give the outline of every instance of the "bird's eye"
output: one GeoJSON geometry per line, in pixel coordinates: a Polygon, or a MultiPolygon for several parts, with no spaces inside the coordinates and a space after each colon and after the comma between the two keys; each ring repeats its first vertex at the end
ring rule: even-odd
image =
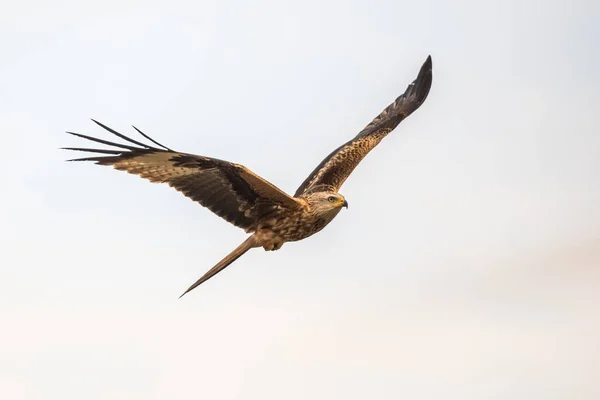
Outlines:
{"type": "Polygon", "coordinates": [[[330,196],[328,199],[329,202],[333,202],[337,199],[333,196],[330,196]]]}

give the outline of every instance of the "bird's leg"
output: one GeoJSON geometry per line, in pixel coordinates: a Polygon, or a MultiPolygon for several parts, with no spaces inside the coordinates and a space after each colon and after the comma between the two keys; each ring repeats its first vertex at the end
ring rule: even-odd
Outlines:
{"type": "Polygon", "coordinates": [[[275,251],[280,249],[284,243],[283,241],[270,241],[266,243],[261,246],[266,250],[264,251],[275,251]]]}
{"type": "Polygon", "coordinates": [[[269,242],[269,243],[263,245],[263,247],[265,250],[266,251],[270,251],[274,249],[274,244],[273,242],[269,242]]]}

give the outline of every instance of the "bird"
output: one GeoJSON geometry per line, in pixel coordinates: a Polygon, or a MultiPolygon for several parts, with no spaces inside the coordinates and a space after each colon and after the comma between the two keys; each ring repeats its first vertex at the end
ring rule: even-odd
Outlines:
{"type": "Polygon", "coordinates": [[[159,143],[134,126],[136,132],[153,144],[147,144],[126,136],[93,119],[94,123],[128,143],[118,143],[74,132],[65,132],[76,137],[109,146],[109,149],[74,147],[65,147],[61,149],[84,152],[96,153],[92,156],[72,159],[66,161],[90,161],[102,166],[111,166],[154,182],[167,184],[235,226],[244,230],[250,235],[237,247],[204,274],[183,293],[181,297],[216,275],[251,249],[262,247],[267,251],[279,250],[284,243],[302,240],[320,231],[332,221],[343,208],[348,208],[348,202],[338,190],[362,159],[405,119],[422,105],[429,93],[432,82],[432,59],[429,55],[420,69],[416,78],[403,93],[399,96],[354,137],[331,152],[308,176],[291,196],[243,165],[205,156],[179,152],[159,143]]]}

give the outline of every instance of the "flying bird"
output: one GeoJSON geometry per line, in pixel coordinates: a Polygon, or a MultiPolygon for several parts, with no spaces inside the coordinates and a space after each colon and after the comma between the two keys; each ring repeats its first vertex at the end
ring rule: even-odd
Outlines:
{"type": "Polygon", "coordinates": [[[427,97],[432,83],[432,61],[430,55],[421,67],[417,77],[397,99],[385,109],[356,136],[333,151],[317,166],[291,196],[244,166],[214,158],[175,151],[159,143],[134,127],[137,132],[153,145],[146,144],[128,137],[94,120],[100,126],[129,144],[117,143],[73,132],[68,133],[91,141],[110,146],[110,149],[79,148],[68,147],[62,149],[96,153],[93,157],[78,158],[68,161],[90,161],[134,174],[153,182],[166,183],[227,221],[251,234],[247,239],[203,275],[180,296],[184,295],[220,272],[252,248],[262,247],[268,251],[278,250],[285,243],[304,239],[320,231],[335,218],[342,208],[348,207],[347,201],[339,192],[340,187],[363,158],[402,121],[422,105],[427,97]]]}

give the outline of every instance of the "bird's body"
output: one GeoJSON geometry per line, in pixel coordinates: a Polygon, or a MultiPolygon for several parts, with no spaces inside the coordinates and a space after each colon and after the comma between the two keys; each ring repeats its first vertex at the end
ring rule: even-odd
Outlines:
{"type": "Polygon", "coordinates": [[[266,250],[270,251],[279,250],[285,242],[299,241],[310,236],[324,228],[338,213],[340,209],[334,209],[326,215],[319,215],[307,203],[290,212],[280,213],[268,217],[261,221],[254,234],[257,242],[266,250]]]}
{"type": "Polygon", "coordinates": [[[286,242],[298,241],[306,238],[320,231],[336,217],[342,207],[347,207],[347,203],[341,195],[333,192],[318,192],[312,196],[303,196],[299,198],[299,207],[295,210],[284,213],[277,213],[264,219],[259,225],[254,234],[258,242],[266,250],[278,250],[286,242]]]}
{"type": "Polygon", "coordinates": [[[101,165],[110,165],[119,170],[123,170],[154,182],[166,183],[226,220],[251,234],[245,241],[205,274],[184,293],[188,292],[218,273],[250,249],[256,247],[262,247],[268,251],[278,250],[285,243],[304,239],[320,231],[335,218],[342,208],[349,206],[345,199],[338,191],[346,179],[363,158],[404,119],[419,107],[427,97],[432,81],[431,60],[429,56],[421,69],[417,78],[402,94],[355,137],[329,154],[298,188],[294,196],[290,196],[242,165],[199,155],[176,152],[160,144],[138,130],[140,134],[159,147],[154,147],[127,137],[95,121],[99,125],[119,137],[137,146],[116,143],[76,133],[68,133],[96,142],[109,145],[110,149],[66,148],[72,150],[100,153],[105,155],[76,159],[76,161],[93,161],[101,165]]]}

